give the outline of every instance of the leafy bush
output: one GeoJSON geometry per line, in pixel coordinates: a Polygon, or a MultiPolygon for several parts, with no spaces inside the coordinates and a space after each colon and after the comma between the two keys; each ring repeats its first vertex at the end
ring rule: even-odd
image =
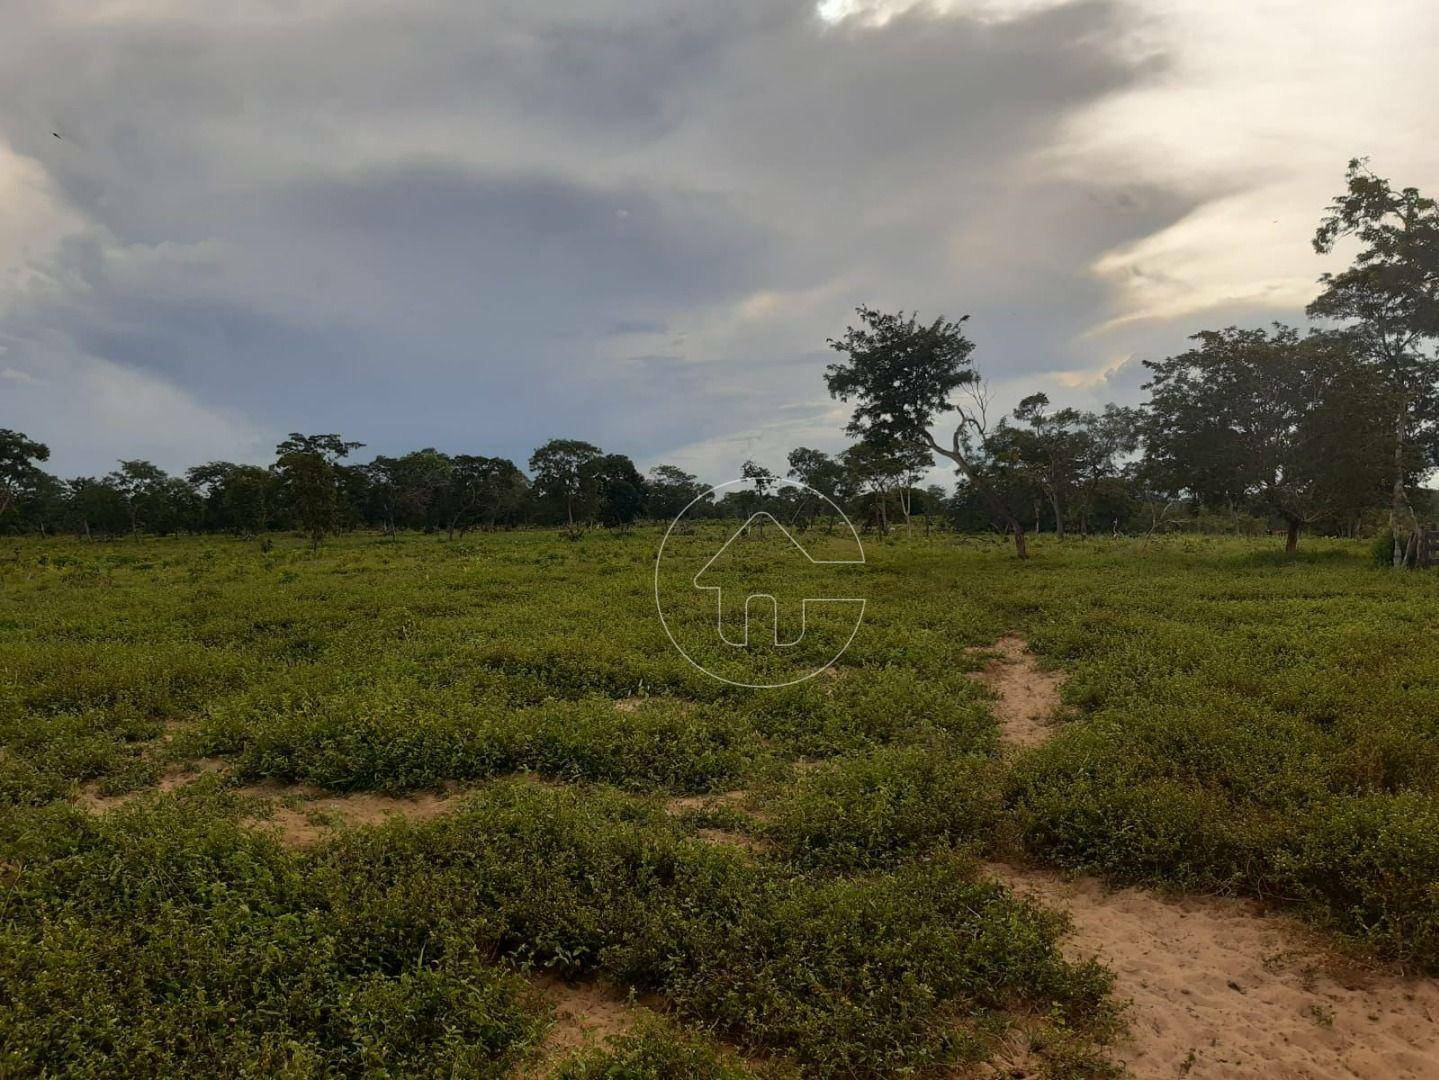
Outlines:
{"type": "Polygon", "coordinates": [[[835,759],[803,773],[769,806],[765,833],[789,859],[802,866],[853,869],[891,864],[920,852],[965,841],[992,847],[1001,824],[997,763],[982,756],[956,754],[945,739],[923,745],[888,747],[835,759]]]}
{"type": "Polygon", "coordinates": [[[811,880],[686,837],[683,826],[632,800],[600,792],[583,795],[525,784],[498,784],[443,820],[349,836],[324,853],[316,870],[365,956],[399,962],[448,927],[519,963],[576,974],[603,973],[618,984],[663,994],[680,1012],[714,1026],[746,1045],[784,1052],[821,1074],[872,1073],[979,1056],[982,1046],[954,1028],[956,1015],[983,1016],[1028,998],[1059,1010],[1078,1026],[1092,1026],[1102,1018],[1109,977],[1094,964],[1069,964],[1055,948],[1064,920],[1013,898],[998,885],[977,880],[963,860],[942,859],[863,880],[811,880]]]}

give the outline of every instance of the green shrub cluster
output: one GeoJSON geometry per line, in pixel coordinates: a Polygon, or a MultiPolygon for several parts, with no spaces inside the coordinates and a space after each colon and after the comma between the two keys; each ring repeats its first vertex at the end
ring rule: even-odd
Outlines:
{"type": "Polygon", "coordinates": [[[787,858],[803,867],[849,870],[891,865],[920,853],[963,843],[989,848],[995,844],[1001,828],[1000,771],[993,758],[956,752],[948,739],[924,744],[886,747],[835,758],[800,774],[792,784],[778,792],[768,807],[764,832],[787,858]]]}
{"type": "MultiPolygon", "coordinates": [[[[888,1074],[978,1055],[1009,1007],[1058,1002],[1046,1052],[1055,1070],[1093,1073],[1105,1008],[1101,973],[1057,959],[1058,923],[974,877],[957,850],[1019,844],[1038,859],[1122,878],[1270,897],[1427,972],[1439,971],[1439,680],[1433,576],[1376,574],[1361,543],[1313,542],[1298,560],[1218,538],[1038,540],[1026,565],[992,541],[904,538],[870,551],[865,624],[833,675],[763,694],[708,681],[673,650],[653,615],[653,534],[565,539],[539,534],[341,539],[314,554],[301,542],[146,540],[110,545],[28,540],[0,568],[0,859],[0,1073],[487,1074],[529,1059],[546,1012],[513,970],[530,966],[604,977],[669,997],[678,1016],[818,1073],[888,1074]],[[232,778],[304,781],[337,790],[401,790],[463,780],[494,786],[452,819],[358,834],[308,854],[289,853],[235,823],[245,809],[206,783],[95,820],[66,804],[80,783],[115,791],[151,786],[168,763],[206,752],[228,759],[232,778]],[[1067,724],[1046,746],[1007,756],[964,649],[1015,631],[1066,673],[1067,724]],[[659,795],[752,788],[766,821],[731,820],[770,841],[751,853],[701,843],[690,820],[663,817],[658,800],[588,787],[549,793],[490,779],[514,771],[659,795]]],[[[641,1070],[684,1050],[655,1037],[603,1051],[603,1068],[641,1070]]]]}
{"type": "Polygon", "coordinates": [[[578,975],[602,973],[620,985],[663,994],[677,1010],[747,1046],[779,1052],[817,1075],[871,1075],[983,1055],[983,1042],[963,1026],[1027,1001],[1092,1030],[1103,1010],[1109,979],[1096,965],[1066,963],[1055,947],[1063,919],[1016,900],[954,858],[914,863],[894,873],[853,880],[804,878],[688,837],[684,827],[645,804],[620,794],[504,782],[478,793],[457,813],[433,821],[350,833],[317,852],[296,855],[233,820],[241,806],[210,784],[90,820],[65,807],[28,811],[4,829],[9,902],[0,970],[0,1029],[10,1072],[78,1075],[281,1074],[499,1075],[533,1051],[544,1013],[533,993],[496,961],[578,975]]]}
{"type": "Polygon", "coordinates": [[[1055,1009],[1082,1027],[1102,1013],[1109,977],[1095,965],[1066,963],[1055,948],[1063,919],[1015,899],[1000,887],[976,878],[970,865],[954,856],[912,863],[890,874],[854,879],[807,878],[731,849],[687,838],[685,828],[657,811],[618,795],[556,791],[520,782],[489,787],[458,812],[431,823],[354,835],[327,851],[315,872],[328,875],[371,955],[380,941],[385,955],[406,956],[435,935],[436,926],[461,925],[510,961],[574,975],[601,973],[621,985],[662,994],[676,1009],[749,1047],[783,1051],[820,1075],[872,1074],[978,1055],[983,1048],[955,1023],[1027,1001],[1055,1009]]]}
{"type": "Polygon", "coordinates": [[[4,921],[0,928],[0,1074],[10,1076],[136,1077],[277,1075],[290,1078],[376,1075],[501,1077],[530,1054],[547,1024],[544,1004],[526,982],[457,937],[430,958],[370,955],[355,923],[318,893],[303,860],[250,829],[241,828],[213,799],[166,800],[94,821],[66,807],[18,813],[2,826],[4,921]]]}

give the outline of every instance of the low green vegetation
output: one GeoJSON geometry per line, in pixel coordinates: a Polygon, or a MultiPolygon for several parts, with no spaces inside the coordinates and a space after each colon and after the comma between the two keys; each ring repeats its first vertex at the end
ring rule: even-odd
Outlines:
{"type": "Polygon", "coordinates": [[[314,551],[305,540],[16,541],[0,564],[0,1075],[510,1076],[540,1067],[551,1007],[526,974],[548,971],[656,995],[669,1019],[544,1067],[561,1076],[889,1075],[985,1058],[999,1035],[1021,1021],[1053,1076],[1105,1076],[1104,1050],[1118,1023],[1103,970],[1060,954],[1064,921],[984,878],[979,859],[1020,856],[1126,879],[1267,897],[1414,969],[1439,972],[1439,668],[1437,579],[1376,569],[1364,543],[1320,542],[1290,559],[1259,542],[1205,538],[1039,541],[1021,564],[995,539],[894,535],[867,548],[865,623],[833,674],[769,692],[713,682],[674,651],[654,614],[652,561],[659,534],[651,531],[343,538],[314,551]],[[466,787],[451,811],[427,821],[345,829],[315,847],[286,847],[242,786],[262,779],[348,792],[466,787]],[[967,649],[1011,631],[1067,674],[1064,723],[1043,747],[1005,751],[967,649]],[[749,795],[697,813],[667,814],[665,799],[742,790],[749,795]],[[135,793],[123,806],[98,815],[76,803],[81,792],[135,793]],[[170,770],[204,756],[221,768],[175,787],[170,770]],[[705,824],[750,837],[750,846],[710,842],[705,824]]]}

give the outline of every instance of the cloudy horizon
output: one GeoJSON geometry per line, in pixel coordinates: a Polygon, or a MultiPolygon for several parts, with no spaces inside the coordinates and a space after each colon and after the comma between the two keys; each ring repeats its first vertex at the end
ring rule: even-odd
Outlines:
{"type": "Polygon", "coordinates": [[[65,476],[109,471],[117,458],[147,458],[173,471],[211,459],[264,461],[288,431],[336,431],[389,455],[427,446],[524,460],[548,437],[581,437],[647,466],[670,461],[719,483],[750,457],[781,471],[789,447],[840,448],[845,411],[824,393],[825,338],[840,335],[858,303],[970,318],[976,361],[1006,408],[1033,390],[1082,407],[1137,400],[1144,359],[1172,354],[1198,328],[1301,320],[1319,275],[1344,261],[1312,252],[1313,229],[1355,155],[1398,184],[1439,189],[1439,123],[1429,105],[1439,8],[1413,0],[1374,5],[1242,3],[1001,0],[679,3],[603,0],[558,4],[290,0],[244,5],[142,0],[90,3],[5,0],[0,90],[0,423],[50,444],[52,470],[65,476]]]}

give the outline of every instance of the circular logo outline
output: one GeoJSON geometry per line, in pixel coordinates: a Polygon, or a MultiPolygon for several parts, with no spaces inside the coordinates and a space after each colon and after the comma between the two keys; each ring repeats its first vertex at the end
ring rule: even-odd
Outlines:
{"type": "MultiPolygon", "coordinates": [[[[675,516],[666,530],[656,554],[653,575],[655,606],[661,625],[672,645],[689,664],[704,675],[726,684],[747,689],[777,689],[802,683],[829,669],[849,648],[862,626],[868,602],[868,598],[835,598],[852,602],[858,599],[860,611],[849,637],[830,659],[812,671],[798,678],[776,683],[746,683],[717,674],[694,659],[679,643],[666,620],[660,595],[660,569],[666,545],[675,528],[694,505],[724,489],[747,484],[747,480],[741,478],[711,487],[694,498],[675,516]]],[[[854,560],[810,560],[814,562],[824,561],[868,565],[860,535],[841,508],[828,496],[801,482],[784,478],[775,478],[774,483],[812,493],[829,505],[851,533],[859,552],[859,558],[854,560]]],[[[783,526],[776,522],[791,540],[798,544],[783,526]]]]}

